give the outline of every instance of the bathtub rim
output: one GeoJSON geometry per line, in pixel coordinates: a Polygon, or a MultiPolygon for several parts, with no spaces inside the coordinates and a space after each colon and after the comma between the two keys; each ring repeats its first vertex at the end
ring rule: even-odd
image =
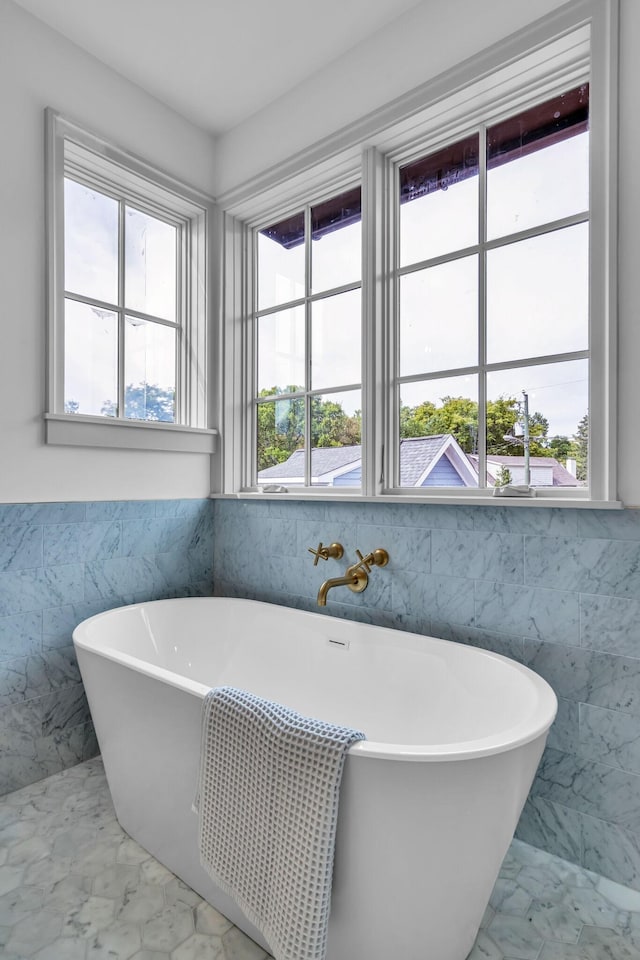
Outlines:
{"type": "MultiPolygon", "coordinates": [[[[556,717],[558,709],[557,697],[548,682],[534,671],[515,660],[491,651],[440,638],[358,622],[357,625],[374,631],[393,632],[439,645],[452,645],[466,649],[475,654],[505,663],[512,669],[526,677],[536,690],[539,701],[535,713],[536,723],[527,720],[498,733],[477,739],[444,744],[406,744],[367,740],[356,741],[348,750],[350,756],[375,759],[421,762],[446,762],[479,759],[516,749],[546,735],[556,717]]],[[[223,597],[188,597],[143,601],[108,609],[83,620],[74,629],[72,635],[74,647],[116,663],[203,700],[211,687],[114,648],[99,646],[82,636],[92,622],[115,616],[122,612],[153,606],[184,604],[192,605],[201,601],[223,601],[286,610],[304,618],[326,621],[329,617],[318,613],[250,599],[223,597]]]]}

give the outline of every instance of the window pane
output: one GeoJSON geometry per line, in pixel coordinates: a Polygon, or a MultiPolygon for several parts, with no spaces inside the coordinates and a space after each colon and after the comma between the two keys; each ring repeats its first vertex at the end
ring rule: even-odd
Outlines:
{"type": "Polygon", "coordinates": [[[305,389],[305,310],[302,306],[259,318],[257,322],[258,356],[258,390],[260,395],[294,392],[305,389]]]}
{"type": "Polygon", "coordinates": [[[302,212],[262,230],[258,235],[258,309],[262,310],[302,298],[305,293],[305,256],[304,233],[304,213],[302,212]]]}
{"type": "Polygon", "coordinates": [[[356,188],[312,208],[311,214],[312,228],[311,270],[313,291],[317,292],[326,290],[361,279],[361,188],[356,188]]]}
{"type": "Polygon", "coordinates": [[[65,281],[65,291],[118,305],[118,201],[65,177],[64,186],[65,281]]]}
{"type": "Polygon", "coordinates": [[[487,255],[487,350],[489,363],[588,349],[588,224],[573,226],[489,251],[487,255]]]}
{"type": "Polygon", "coordinates": [[[113,312],[70,300],[65,300],[65,338],[64,413],[117,416],[118,389],[117,384],[118,360],[118,332],[117,315],[113,312]]]}
{"type": "Polygon", "coordinates": [[[176,354],[176,332],[174,328],[129,317],[125,317],[125,418],[175,422],[176,354]]]}
{"type": "Polygon", "coordinates": [[[305,401],[301,399],[279,399],[274,401],[263,402],[257,405],[257,454],[258,484],[273,484],[300,485],[304,484],[305,469],[304,448],[305,424],[305,401]]]}
{"type": "Polygon", "coordinates": [[[359,383],[361,378],[361,293],[359,289],[317,301],[312,304],[312,389],[320,389],[343,385],[359,383]]]}
{"type": "Polygon", "coordinates": [[[523,441],[525,430],[524,390],[528,400],[528,430],[530,438],[530,481],[532,486],[554,486],[569,487],[584,486],[587,478],[588,426],[588,360],[578,360],[492,372],[487,375],[488,414],[487,437],[487,468],[491,485],[500,466],[508,469],[512,483],[524,483],[525,449],[523,441]]]}
{"type": "Polygon", "coordinates": [[[176,310],[177,233],[175,227],[127,206],[125,210],[125,307],[175,322],[176,310]]]}
{"type": "Polygon", "coordinates": [[[400,487],[440,486],[447,487],[477,487],[478,386],[477,375],[433,380],[401,385],[400,402],[400,487]]]}
{"type": "Polygon", "coordinates": [[[478,357],[478,261],[475,255],[402,276],[400,283],[400,375],[404,376],[475,365],[478,357]]]}
{"type": "Polygon", "coordinates": [[[589,205],[588,108],[589,87],[585,85],[535,107],[490,128],[487,133],[487,228],[490,239],[588,210],[589,205]]]}
{"type": "Polygon", "coordinates": [[[361,486],[361,390],[354,390],[311,397],[311,461],[312,485],[323,486],[361,486]]]}
{"type": "Polygon", "coordinates": [[[404,266],[464,248],[478,242],[478,172],[479,138],[475,135],[400,169],[400,265],[404,266]]]}

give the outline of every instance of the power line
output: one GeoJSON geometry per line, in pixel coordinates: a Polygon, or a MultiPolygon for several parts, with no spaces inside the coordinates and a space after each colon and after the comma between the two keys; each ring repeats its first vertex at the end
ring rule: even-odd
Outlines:
{"type": "Polygon", "coordinates": [[[582,383],[587,382],[587,378],[584,378],[576,380],[568,381],[540,386],[530,387],[530,391],[534,392],[540,390],[545,389],[578,383],[582,383]]]}

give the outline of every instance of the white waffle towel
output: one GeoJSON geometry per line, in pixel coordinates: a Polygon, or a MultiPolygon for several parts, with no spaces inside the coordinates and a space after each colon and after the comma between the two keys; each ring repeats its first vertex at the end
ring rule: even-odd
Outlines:
{"type": "Polygon", "coordinates": [[[366,738],[361,732],[305,717],[279,704],[231,687],[220,687],[208,692],[203,704],[200,772],[198,794],[200,861],[218,885],[236,901],[250,921],[262,932],[276,960],[325,960],[340,783],[347,749],[355,742],[366,738]]]}

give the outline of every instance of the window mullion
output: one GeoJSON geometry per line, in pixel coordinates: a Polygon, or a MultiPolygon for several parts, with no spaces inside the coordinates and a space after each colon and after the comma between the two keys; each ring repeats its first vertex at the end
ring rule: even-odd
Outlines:
{"type": "Polygon", "coordinates": [[[175,363],[175,418],[178,423],[193,422],[193,410],[191,384],[186,359],[191,341],[191,326],[188,319],[191,315],[189,303],[190,290],[186,277],[187,264],[190,258],[190,246],[188,232],[183,225],[177,227],[176,248],[176,304],[175,363]]]}
{"type": "Polygon", "coordinates": [[[479,131],[479,238],[480,242],[478,270],[479,270],[478,283],[479,324],[478,353],[479,372],[478,383],[478,420],[477,427],[478,449],[478,488],[486,488],[486,447],[487,433],[486,429],[487,395],[487,373],[486,369],[487,355],[487,249],[486,245],[487,239],[486,217],[487,209],[487,172],[486,129],[483,125],[479,131]]]}
{"type": "Polygon", "coordinates": [[[385,406],[383,392],[386,381],[383,368],[386,311],[384,307],[387,284],[383,266],[386,253],[385,234],[385,160],[376,148],[369,148],[364,152],[362,176],[363,225],[362,240],[362,408],[362,467],[361,482],[363,495],[372,496],[380,494],[386,481],[383,460],[385,406]]]}
{"type": "Polygon", "coordinates": [[[123,420],[125,416],[125,291],[125,204],[121,200],[119,204],[118,233],[118,417],[123,420]]]}
{"type": "Polygon", "coordinates": [[[305,437],[304,441],[305,457],[305,473],[304,484],[307,488],[311,486],[312,472],[311,456],[312,399],[309,393],[312,385],[312,345],[311,294],[312,281],[311,272],[312,267],[311,258],[311,208],[308,204],[305,210],[304,227],[305,243],[305,389],[306,393],[305,402],[305,437]]]}
{"type": "Polygon", "coordinates": [[[399,379],[400,317],[400,274],[399,270],[400,224],[400,180],[398,164],[390,168],[387,165],[387,194],[385,206],[389,225],[388,230],[389,244],[385,258],[387,282],[385,302],[388,319],[386,327],[386,378],[387,386],[385,397],[388,408],[386,438],[386,450],[384,460],[384,488],[400,489],[400,409],[401,403],[399,379]]]}

